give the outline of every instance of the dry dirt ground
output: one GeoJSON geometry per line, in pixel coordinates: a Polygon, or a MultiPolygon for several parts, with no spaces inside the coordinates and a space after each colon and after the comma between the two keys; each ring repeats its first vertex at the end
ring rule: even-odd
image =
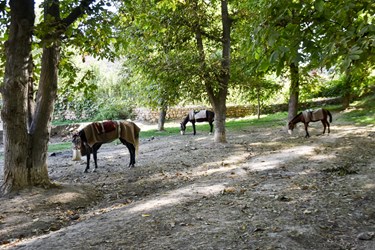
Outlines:
{"type": "MultiPolygon", "coordinates": [[[[320,123],[310,123],[310,139],[305,139],[301,124],[292,136],[287,134],[283,124],[269,128],[259,128],[249,127],[240,131],[227,131],[227,144],[214,144],[212,135],[198,129],[197,135],[173,135],[142,140],[136,166],[133,170],[126,168],[130,157],[124,145],[107,144],[99,151],[99,171],[84,174],[85,161],[72,161],[71,151],[61,152],[48,158],[50,178],[60,186],[49,190],[34,188],[10,197],[0,197],[0,249],[362,249],[375,249],[375,126],[358,126],[341,122],[335,118],[341,115],[335,113],[330,135],[321,135],[322,127],[320,123]]],[[[63,139],[53,138],[55,142],[63,139]]]]}

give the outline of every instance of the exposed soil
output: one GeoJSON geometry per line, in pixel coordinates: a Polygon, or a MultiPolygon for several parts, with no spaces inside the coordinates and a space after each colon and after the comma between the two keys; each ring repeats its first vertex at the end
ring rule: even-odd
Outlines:
{"type": "MultiPolygon", "coordinates": [[[[310,139],[305,139],[301,124],[292,136],[287,134],[283,124],[269,128],[248,128],[238,132],[227,131],[227,144],[214,144],[212,136],[198,128],[197,135],[192,135],[190,126],[187,135],[173,135],[142,140],[136,168],[128,169],[129,154],[123,145],[107,144],[99,152],[99,167],[97,172],[83,173],[87,161],[72,161],[72,151],[61,152],[49,157],[49,177],[60,186],[54,189],[33,188],[13,196],[0,198],[0,249],[109,249],[375,249],[375,126],[358,126],[341,122],[337,118],[341,115],[335,113],[330,135],[321,135],[322,123],[310,123],[310,139]]],[[[54,142],[63,140],[63,138],[52,138],[54,142]]]]}

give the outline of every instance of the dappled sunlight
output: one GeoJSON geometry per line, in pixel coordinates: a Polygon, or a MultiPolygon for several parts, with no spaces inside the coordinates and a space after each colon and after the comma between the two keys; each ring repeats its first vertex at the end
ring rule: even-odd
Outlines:
{"type": "Polygon", "coordinates": [[[229,172],[234,170],[240,167],[238,166],[242,164],[241,163],[245,162],[246,160],[250,155],[249,153],[243,153],[239,155],[234,155],[227,158],[226,160],[202,164],[200,167],[199,166],[193,175],[195,177],[211,175],[221,173],[229,172]],[[209,168],[213,166],[220,166],[222,167],[211,168],[209,168]]]}
{"type": "Polygon", "coordinates": [[[363,188],[368,189],[375,189],[375,184],[373,183],[367,183],[367,184],[363,186],[363,188]]]}
{"type": "Polygon", "coordinates": [[[48,202],[53,203],[69,203],[75,200],[77,200],[81,199],[85,197],[83,194],[75,192],[65,192],[63,193],[54,195],[48,198],[48,202]]]}
{"type": "Polygon", "coordinates": [[[310,160],[317,161],[321,161],[330,160],[336,158],[336,156],[332,154],[328,155],[324,154],[316,154],[318,155],[313,155],[309,157],[310,160]]]}
{"type": "Polygon", "coordinates": [[[251,170],[260,171],[272,169],[279,167],[280,164],[288,162],[300,157],[302,155],[310,155],[314,153],[314,146],[299,146],[295,147],[279,151],[279,152],[266,155],[262,155],[257,157],[252,158],[248,163],[244,164],[244,168],[245,166],[247,167],[251,170]]]}
{"type": "Polygon", "coordinates": [[[203,196],[207,197],[216,195],[223,191],[225,187],[225,183],[219,184],[214,184],[209,183],[205,184],[195,184],[181,188],[170,191],[156,198],[152,199],[142,202],[142,201],[128,209],[126,212],[130,213],[149,212],[156,209],[160,209],[166,206],[171,206],[194,199],[199,198],[203,196]]]}

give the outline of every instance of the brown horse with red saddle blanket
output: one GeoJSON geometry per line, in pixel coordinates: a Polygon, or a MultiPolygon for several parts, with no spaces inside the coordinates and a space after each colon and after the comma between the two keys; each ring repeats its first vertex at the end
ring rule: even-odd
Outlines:
{"type": "Polygon", "coordinates": [[[92,152],[94,159],[95,166],[94,173],[97,168],[97,152],[102,145],[102,144],[111,142],[118,138],[128,149],[130,154],[130,160],[129,167],[134,167],[135,163],[135,156],[138,151],[139,141],[139,135],[140,129],[135,123],[126,121],[106,121],[102,122],[97,122],[91,123],[86,126],[77,133],[73,135],[73,143],[75,148],[80,150],[82,156],[87,155],[87,164],[86,168],[84,172],[86,173],[90,167],[90,155],[92,152]]]}
{"type": "Polygon", "coordinates": [[[296,123],[302,122],[304,124],[306,133],[305,138],[311,137],[310,136],[308,132],[308,126],[309,122],[312,122],[321,121],[324,127],[323,134],[325,133],[326,127],[328,127],[328,135],[330,132],[330,124],[332,121],[332,116],[330,112],[330,111],[321,108],[315,111],[309,110],[301,112],[290,121],[288,125],[289,131],[288,129],[289,134],[291,134],[294,128],[296,123]],[[328,116],[329,118],[329,123],[328,120],[328,116]]]}

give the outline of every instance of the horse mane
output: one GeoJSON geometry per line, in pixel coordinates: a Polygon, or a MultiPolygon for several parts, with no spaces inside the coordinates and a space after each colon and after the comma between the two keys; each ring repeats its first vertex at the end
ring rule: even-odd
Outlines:
{"type": "Polygon", "coordinates": [[[291,119],[290,122],[292,122],[297,118],[301,116],[303,112],[299,112],[296,116],[291,119]]]}
{"type": "Polygon", "coordinates": [[[189,119],[189,113],[182,121],[181,123],[185,125],[188,123],[189,119]]]}

